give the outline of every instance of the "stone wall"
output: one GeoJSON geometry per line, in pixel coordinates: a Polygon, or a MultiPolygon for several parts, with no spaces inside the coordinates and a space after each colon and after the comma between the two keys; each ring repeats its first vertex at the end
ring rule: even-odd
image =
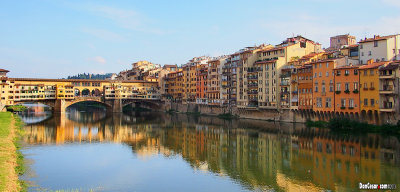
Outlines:
{"type": "Polygon", "coordinates": [[[226,107],[205,105],[199,104],[190,103],[186,104],[170,102],[166,102],[162,104],[163,111],[167,111],[171,109],[178,112],[185,113],[200,113],[205,115],[209,115],[216,116],[221,114],[228,113],[239,116],[240,118],[272,121],[287,122],[294,122],[303,123],[308,120],[317,121],[328,121],[332,118],[347,118],[360,121],[364,121],[373,124],[381,124],[385,123],[396,124],[400,118],[398,115],[393,114],[389,113],[373,114],[342,114],[330,112],[332,113],[324,113],[314,112],[310,110],[305,110],[305,111],[285,109],[280,110],[274,109],[248,108],[240,108],[234,107],[230,108],[226,107]]]}

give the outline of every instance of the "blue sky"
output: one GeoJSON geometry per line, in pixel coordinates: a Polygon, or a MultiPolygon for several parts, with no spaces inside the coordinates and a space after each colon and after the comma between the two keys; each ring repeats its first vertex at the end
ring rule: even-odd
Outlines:
{"type": "Polygon", "coordinates": [[[400,33],[400,0],[304,0],[254,0],[240,1],[206,0],[194,2],[173,0],[167,1],[112,1],[108,0],[86,1],[37,0],[33,1],[4,1],[0,7],[0,67],[10,70],[9,77],[59,78],[85,72],[95,73],[116,72],[130,68],[132,62],[146,60],[159,64],[181,64],[193,57],[202,55],[215,56],[232,53],[246,46],[265,43],[270,44],[278,44],[287,37],[299,34],[321,43],[325,47],[329,47],[329,36],[349,33],[356,36],[358,40],[366,36],[395,34],[400,33]]]}

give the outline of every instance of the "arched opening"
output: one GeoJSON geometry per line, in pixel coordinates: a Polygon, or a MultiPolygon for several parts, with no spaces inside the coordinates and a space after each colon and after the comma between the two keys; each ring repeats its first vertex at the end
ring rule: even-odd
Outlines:
{"type": "Polygon", "coordinates": [[[78,89],[74,89],[74,93],[75,97],[77,97],[81,96],[80,90],[78,89]]]}
{"type": "Polygon", "coordinates": [[[91,94],[89,89],[83,89],[81,95],[84,96],[90,96],[90,94],[91,94]]]}
{"type": "Polygon", "coordinates": [[[69,111],[78,111],[82,112],[99,111],[107,111],[111,110],[111,106],[108,105],[104,103],[96,101],[81,101],[72,104],[66,107],[66,110],[69,111]]]}
{"type": "Polygon", "coordinates": [[[97,88],[93,90],[92,91],[92,96],[98,97],[102,96],[102,92],[98,89],[97,88]]]}

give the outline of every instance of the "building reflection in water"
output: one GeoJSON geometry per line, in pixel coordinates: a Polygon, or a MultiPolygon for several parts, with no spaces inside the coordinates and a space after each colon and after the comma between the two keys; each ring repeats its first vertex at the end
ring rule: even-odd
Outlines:
{"type": "Polygon", "coordinates": [[[116,115],[108,116],[103,113],[83,113],[72,111],[62,116],[56,115],[39,123],[29,124],[25,127],[26,134],[23,140],[29,144],[53,144],[103,142],[114,142],[127,144],[132,147],[132,151],[140,157],[145,158],[157,154],[168,156],[180,155],[195,170],[212,172],[218,175],[227,176],[249,189],[256,189],[260,190],[277,189],[288,191],[319,191],[323,189],[340,190],[346,190],[358,188],[358,183],[394,183],[400,186],[400,144],[398,138],[387,136],[383,137],[375,134],[359,135],[339,135],[332,133],[325,129],[310,129],[297,124],[275,124],[270,122],[250,120],[239,120],[229,121],[208,117],[192,117],[184,115],[149,114],[123,115],[116,115]]]}

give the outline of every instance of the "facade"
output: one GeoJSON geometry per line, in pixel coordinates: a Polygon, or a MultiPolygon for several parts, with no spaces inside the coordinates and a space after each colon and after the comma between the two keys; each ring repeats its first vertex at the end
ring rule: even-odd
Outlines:
{"type": "Polygon", "coordinates": [[[334,83],[335,81],[335,112],[344,113],[351,113],[355,114],[356,113],[360,114],[359,89],[359,76],[358,65],[347,65],[345,66],[338,67],[334,69],[335,78],[334,83]]]}
{"type": "Polygon", "coordinates": [[[379,67],[388,63],[389,62],[379,62],[375,63],[369,63],[368,65],[364,65],[359,67],[360,85],[360,107],[361,113],[362,113],[373,114],[371,113],[377,114],[379,111],[380,90],[379,87],[379,67]]]}
{"type": "Polygon", "coordinates": [[[398,61],[396,62],[392,62],[386,65],[381,66],[379,69],[379,90],[380,102],[379,107],[380,112],[384,113],[399,114],[399,82],[400,72],[399,67],[400,63],[398,61]]]}
{"type": "Polygon", "coordinates": [[[366,39],[360,41],[359,44],[359,56],[360,64],[366,64],[368,60],[372,59],[376,62],[383,61],[389,61],[400,60],[400,35],[396,35],[382,36],[376,35],[372,38],[364,38],[366,39]]]}
{"type": "Polygon", "coordinates": [[[356,37],[354,36],[348,35],[350,34],[346,34],[344,35],[340,35],[332,37],[330,37],[330,45],[329,50],[338,50],[343,46],[347,45],[351,45],[356,44],[356,37]]]}
{"type": "Polygon", "coordinates": [[[226,62],[226,58],[224,57],[218,57],[208,61],[208,75],[207,88],[207,92],[208,104],[213,105],[222,105],[223,103],[221,99],[222,80],[221,78],[222,72],[222,68],[226,62]]]}
{"type": "Polygon", "coordinates": [[[311,110],[313,106],[313,95],[312,91],[313,87],[312,83],[313,83],[312,65],[307,64],[303,66],[299,68],[298,68],[297,72],[298,82],[298,109],[301,110],[311,110]]]}
{"type": "Polygon", "coordinates": [[[196,84],[196,103],[201,104],[208,104],[207,97],[207,91],[208,73],[208,66],[206,65],[201,65],[198,69],[197,73],[196,84]]]}
{"type": "Polygon", "coordinates": [[[311,66],[312,64],[313,70],[313,110],[320,112],[334,112],[335,110],[334,102],[335,98],[335,94],[334,90],[335,80],[334,68],[336,68],[345,65],[346,61],[345,62],[346,58],[335,58],[333,59],[321,59],[310,63],[311,66]]]}

